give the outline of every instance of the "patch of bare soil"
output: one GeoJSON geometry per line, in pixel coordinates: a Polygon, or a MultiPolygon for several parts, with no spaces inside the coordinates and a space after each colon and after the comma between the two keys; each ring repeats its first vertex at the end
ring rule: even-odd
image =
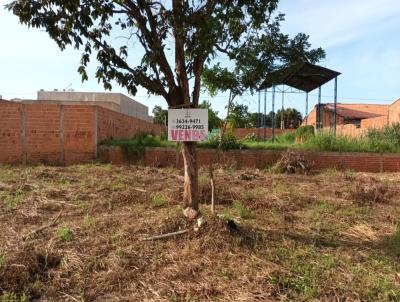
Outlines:
{"type": "Polygon", "coordinates": [[[36,286],[38,283],[51,282],[51,270],[58,268],[61,262],[61,257],[56,254],[50,254],[45,251],[36,251],[34,246],[27,246],[29,245],[23,247],[23,249],[15,251],[9,256],[7,260],[2,266],[0,270],[1,289],[2,293],[6,292],[23,293],[30,297],[31,301],[41,297],[43,290],[42,288],[36,286]]]}

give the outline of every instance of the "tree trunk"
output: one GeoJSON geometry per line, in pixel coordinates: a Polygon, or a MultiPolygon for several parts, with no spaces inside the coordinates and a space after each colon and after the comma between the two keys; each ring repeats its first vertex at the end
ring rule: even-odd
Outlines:
{"type": "Polygon", "coordinates": [[[195,142],[183,142],[182,153],[184,161],[184,193],[183,197],[184,205],[184,215],[191,219],[197,219],[200,215],[198,203],[198,175],[197,158],[196,147],[195,142]]]}

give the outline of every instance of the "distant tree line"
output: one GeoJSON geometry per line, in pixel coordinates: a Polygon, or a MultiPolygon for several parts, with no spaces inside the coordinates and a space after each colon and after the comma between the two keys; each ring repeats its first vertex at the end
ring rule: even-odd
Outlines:
{"type": "MultiPolygon", "coordinates": [[[[272,127],[273,113],[272,111],[265,115],[264,113],[250,112],[248,106],[243,104],[234,103],[227,119],[227,122],[230,128],[256,128],[264,126],[270,128],[272,127]]],[[[293,108],[287,108],[283,110],[283,116],[285,128],[296,129],[302,124],[302,116],[300,112],[293,108]]],[[[213,129],[220,128],[225,120],[218,117],[218,111],[212,110],[210,102],[204,101],[198,106],[201,108],[205,108],[209,109],[209,132],[213,129]]],[[[154,117],[154,121],[156,124],[167,125],[168,111],[160,106],[155,106],[152,112],[154,117]]],[[[275,114],[275,128],[281,128],[282,109],[279,109],[275,114]]]]}

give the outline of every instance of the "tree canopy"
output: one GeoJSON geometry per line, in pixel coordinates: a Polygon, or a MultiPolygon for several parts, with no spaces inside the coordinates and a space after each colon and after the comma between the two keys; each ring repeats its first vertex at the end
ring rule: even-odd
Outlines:
{"type": "Polygon", "coordinates": [[[153,117],[154,115],[153,120],[155,124],[165,125],[167,124],[168,112],[165,108],[164,110],[161,106],[156,105],[153,109],[152,111],[153,117]]]}
{"type": "MultiPolygon", "coordinates": [[[[227,119],[229,126],[235,128],[256,128],[264,126],[263,121],[265,118],[265,126],[269,128],[272,127],[272,119],[274,115],[272,111],[265,115],[262,113],[250,113],[247,105],[241,104],[234,102],[232,106],[231,112],[227,119]]],[[[285,128],[298,128],[302,121],[302,116],[300,112],[294,108],[287,108],[283,110],[283,114],[285,123],[285,128]]],[[[280,108],[275,115],[275,125],[278,129],[281,124],[282,111],[280,108]]]]}
{"type": "MultiPolygon", "coordinates": [[[[166,1],[126,0],[88,0],[84,1],[72,0],[59,0],[35,1],[15,0],[6,6],[19,17],[21,22],[37,28],[44,28],[61,49],[71,45],[83,51],[79,72],[84,80],[88,78],[86,68],[94,50],[99,64],[95,75],[109,90],[113,79],[120,85],[127,88],[130,93],[135,94],[139,85],[145,88],[151,93],[163,96],[170,106],[186,105],[194,107],[198,106],[200,87],[200,79],[205,62],[220,53],[227,54],[233,59],[244,55],[241,49],[252,47],[261,39],[266,41],[270,36],[274,45],[279,43],[275,38],[275,33],[279,28],[278,19],[271,16],[276,9],[278,0],[265,1],[261,0],[190,1],[174,0],[170,3],[166,1]],[[140,60],[132,60],[132,53],[139,53],[133,49],[139,44],[144,51],[140,60]],[[112,32],[125,37],[125,43],[115,43],[112,32]],[[168,50],[174,58],[173,63],[168,55],[168,50]],[[190,93],[190,83],[193,87],[190,93]]],[[[246,53],[246,57],[250,60],[250,54],[246,53]]],[[[252,51],[253,58],[257,55],[252,51]]]]}
{"type": "MultiPolygon", "coordinates": [[[[305,34],[292,39],[280,33],[280,23],[283,19],[283,15],[275,13],[279,0],[202,0],[192,1],[178,0],[166,1],[128,0],[15,0],[5,6],[19,17],[20,22],[29,26],[46,30],[50,37],[64,50],[69,44],[82,51],[81,63],[78,69],[84,81],[88,79],[86,68],[94,55],[98,63],[95,76],[108,89],[112,89],[112,81],[125,88],[134,95],[140,86],[147,89],[148,93],[162,96],[170,108],[198,108],[200,95],[201,79],[206,61],[212,67],[217,57],[223,55],[235,64],[235,81],[227,86],[231,90],[236,87],[239,92],[256,87],[257,82],[261,73],[270,71],[289,61],[319,58],[324,52],[320,49],[308,51],[308,38],[305,34]],[[125,37],[116,41],[116,36],[125,37]]],[[[182,150],[184,161],[185,180],[183,197],[187,216],[197,217],[198,211],[197,165],[195,147],[192,142],[184,142],[182,150]]]]}
{"type": "MultiPolygon", "coordinates": [[[[283,109],[283,117],[285,129],[295,129],[299,127],[301,125],[302,121],[302,117],[301,113],[297,110],[293,108],[285,108],[287,109],[283,109]]],[[[281,125],[282,115],[282,109],[279,109],[275,115],[276,121],[275,125],[278,129],[281,125]]]]}
{"type": "Polygon", "coordinates": [[[218,129],[221,127],[222,123],[222,118],[221,120],[218,116],[218,111],[214,111],[211,107],[211,103],[207,101],[202,101],[204,102],[200,103],[199,108],[208,109],[208,131],[210,131],[213,129],[218,129]]]}

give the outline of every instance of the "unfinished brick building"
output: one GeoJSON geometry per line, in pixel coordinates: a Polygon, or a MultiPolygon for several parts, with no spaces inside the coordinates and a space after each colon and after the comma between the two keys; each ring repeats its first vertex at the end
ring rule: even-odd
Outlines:
{"type": "MultiPolygon", "coordinates": [[[[391,124],[400,122],[400,99],[390,105],[370,104],[337,104],[337,134],[355,137],[360,135],[365,132],[369,128],[375,128],[380,129],[391,124]]],[[[333,109],[333,104],[326,104],[316,105],[306,118],[303,121],[303,125],[311,125],[316,128],[331,129],[333,125],[334,114],[333,109]]]]}

